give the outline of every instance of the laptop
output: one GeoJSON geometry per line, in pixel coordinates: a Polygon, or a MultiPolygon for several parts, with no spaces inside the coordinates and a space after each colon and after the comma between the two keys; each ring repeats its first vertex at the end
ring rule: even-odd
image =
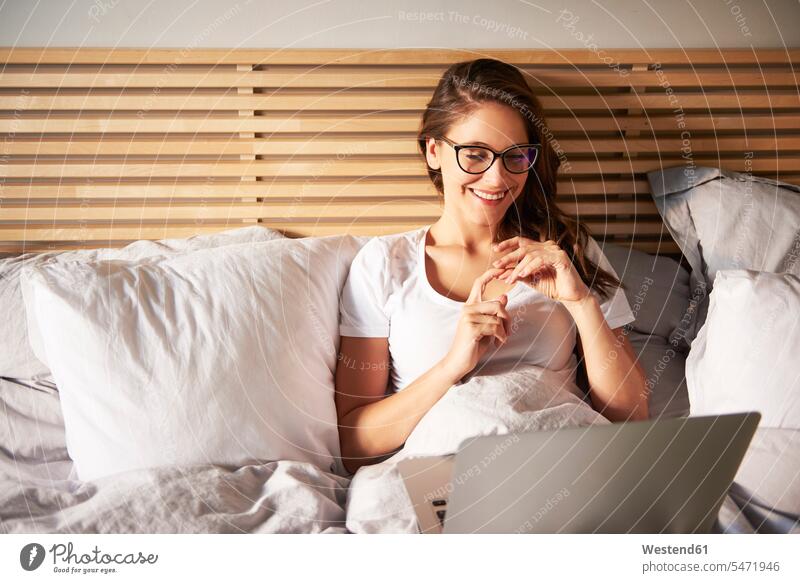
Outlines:
{"type": "Polygon", "coordinates": [[[757,411],[724,415],[645,420],[543,431],[474,437],[461,443],[456,455],[407,458],[397,464],[418,518],[420,533],[707,533],[714,527],[719,509],[741,463],[761,417],[757,411]]]}

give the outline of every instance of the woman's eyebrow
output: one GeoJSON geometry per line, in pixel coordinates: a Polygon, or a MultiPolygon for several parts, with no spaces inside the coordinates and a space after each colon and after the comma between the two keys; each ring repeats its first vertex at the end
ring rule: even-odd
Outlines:
{"type": "MultiPolygon", "coordinates": [[[[484,142],[480,141],[470,141],[468,142],[463,142],[466,144],[480,145],[485,146],[491,149],[493,149],[494,148],[490,145],[484,142]]],[[[518,142],[520,143],[515,143],[505,148],[498,149],[497,151],[502,151],[514,146],[527,144],[529,142],[518,142]]]]}

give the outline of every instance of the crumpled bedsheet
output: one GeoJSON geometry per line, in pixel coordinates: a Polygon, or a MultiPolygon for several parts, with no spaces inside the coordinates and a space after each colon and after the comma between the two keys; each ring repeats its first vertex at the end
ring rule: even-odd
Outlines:
{"type": "Polygon", "coordinates": [[[14,475],[14,463],[4,458],[0,468],[0,532],[7,533],[346,533],[344,507],[349,479],[326,472],[306,462],[280,461],[234,468],[206,465],[161,468],[131,471],[90,482],[68,480],[29,479],[17,480],[14,475]]]}

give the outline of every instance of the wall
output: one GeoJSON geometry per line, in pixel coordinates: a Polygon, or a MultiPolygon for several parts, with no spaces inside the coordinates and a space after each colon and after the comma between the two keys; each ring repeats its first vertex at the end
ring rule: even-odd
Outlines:
{"type": "Polygon", "coordinates": [[[550,48],[787,47],[800,47],[800,4],[795,0],[703,0],[695,1],[617,0],[600,3],[584,1],[524,0],[456,0],[391,2],[387,1],[302,0],[282,1],[250,0],[219,1],[209,0],[76,0],[69,2],[58,0],[8,0],[0,5],[0,46],[70,46],[312,48],[437,47],[460,48],[550,48]]]}

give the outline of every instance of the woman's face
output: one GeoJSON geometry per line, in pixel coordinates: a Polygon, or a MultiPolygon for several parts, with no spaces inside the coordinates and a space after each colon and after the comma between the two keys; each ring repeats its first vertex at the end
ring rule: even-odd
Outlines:
{"type": "MultiPolygon", "coordinates": [[[[508,209],[519,196],[528,177],[528,173],[515,174],[508,171],[499,156],[488,170],[481,174],[468,174],[459,167],[454,149],[447,143],[429,138],[427,142],[426,155],[429,166],[434,169],[441,169],[444,189],[445,212],[451,216],[458,216],[473,224],[487,226],[498,224],[508,209]],[[486,195],[504,194],[499,201],[488,201],[479,197],[476,192],[486,195]]],[[[456,144],[473,144],[486,145],[498,153],[513,145],[529,143],[526,127],[520,114],[509,106],[490,102],[482,104],[463,121],[452,126],[445,136],[456,144]]]]}

